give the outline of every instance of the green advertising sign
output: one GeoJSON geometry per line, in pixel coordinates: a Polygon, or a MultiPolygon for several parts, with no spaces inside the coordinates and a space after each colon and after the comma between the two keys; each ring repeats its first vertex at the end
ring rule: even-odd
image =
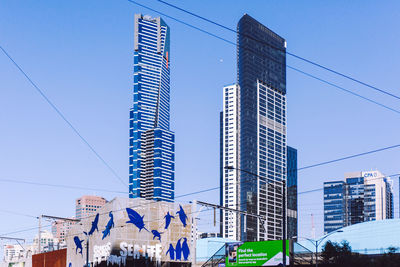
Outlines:
{"type": "MultiPolygon", "coordinates": [[[[226,244],[226,267],[235,266],[275,266],[282,265],[283,261],[283,248],[281,240],[275,240],[271,241],[247,242],[244,243],[242,242],[230,243],[226,244]]],[[[289,264],[289,242],[290,241],[286,240],[286,263],[289,264]]]]}

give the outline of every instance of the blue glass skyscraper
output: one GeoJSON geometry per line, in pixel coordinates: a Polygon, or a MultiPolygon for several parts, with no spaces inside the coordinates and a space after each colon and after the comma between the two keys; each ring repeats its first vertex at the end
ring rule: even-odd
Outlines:
{"type": "Polygon", "coordinates": [[[324,233],[328,233],[343,227],[346,226],[345,211],[346,213],[346,204],[345,200],[346,192],[346,187],[344,181],[334,181],[330,182],[325,182],[324,185],[324,233]]]}
{"type": "Polygon", "coordinates": [[[170,30],[168,26],[160,17],[153,18],[135,13],[134,30],[134,65],[133,106],[130,111],[130,138],[129,161],[129,197],[134,198],[143,198],[157,200],[174,201],[174,133],[169,130],[170,112],[170,30]]]}

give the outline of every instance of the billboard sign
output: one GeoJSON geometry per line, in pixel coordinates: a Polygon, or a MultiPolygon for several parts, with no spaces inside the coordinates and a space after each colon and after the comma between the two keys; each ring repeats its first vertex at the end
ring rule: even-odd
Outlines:
{"type": "MultiPolygon", "coordinates": [[[[283,264],[283,251],[282,240],[274,240],[270,241],[244,242],[226,243],[226,259],[225,263],[226,267],[237,266],[278,266],[283,264]]],[[[286,262],[289,263],[289,242],[290,241],[286,240],[286,262]]]]}

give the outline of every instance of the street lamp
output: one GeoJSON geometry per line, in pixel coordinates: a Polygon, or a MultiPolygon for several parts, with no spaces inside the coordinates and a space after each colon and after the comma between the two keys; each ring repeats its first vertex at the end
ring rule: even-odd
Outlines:
{"type": "Polygon", "coordinates": [[[340,233],[344,231],[342,230],[338,230],[331,232],[328,234],[319,239],[315,240],[307,238],[303,238],[311,242],[315,247],[315,258],[316,262],[315,266],[318,267],[318,247],[322,242],[325,239],[329,236],[335,233],[340,233]]]}
{"type": "MultiPolygon", "coordinates": [[[[283,203],[282,208],[282,244],[283,262],[282,262],[284,267],[286,266],[286,184],[284,179],[281,181],[274,180],[268,177],[264,177],[254,173],[238,168],[231,166],[226,166],[223,168],[230,170],[236,170],[241,171],[246,173],[263,179],[270,180],[274,183],[278,182],[282,182],[282,199],[283,203]]],[[[271,185],[271,182],[267,183],[271,185]]]]}

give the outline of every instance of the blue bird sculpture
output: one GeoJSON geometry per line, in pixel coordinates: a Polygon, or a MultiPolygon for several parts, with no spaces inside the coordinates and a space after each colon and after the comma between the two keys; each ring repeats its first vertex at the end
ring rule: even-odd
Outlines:
{"type": "Polygon", "coordinates": [[[184,227],[186,227],[187,223],[185,222],[189,219],[188,218],[186,214],[181,205],[178,206],[180,206],[180,210],[175,214],[179,214],[180,221],[181,221],[184,227]]]}
{"type": "Polygon", "coordinates": [[[182,244],[182,250],[183,256],[185,261],[187,261],[190,253],[190,250],[187,242],[187,238],[183,238],[184,240],[182,244]]]}
{"type": "Polygon", "coordinates": [[[176,218],[169,213],[169,212],[169,210],[165,216],[164,215],[165,221],[165,229],[169,229],[168,228],[171,222],[171,218],[172,219],[176,218]]]}
{"type": "Polygon", "coordinates": [[[177,242],[175,249],[175,253],[176,251],[175,255],[176,260],[181,260],[182,252],[182,248],[180,243],[181,239],[180,238],[177,242]]]}
{"type": "Polygon", "coordinates": [[[170,256],[170,260],[174,260],[175,258],[175,250],[172,244],[171,245],[170,243],[169,248],[166,253],[167,256],[169,254],[170,256]]]}

